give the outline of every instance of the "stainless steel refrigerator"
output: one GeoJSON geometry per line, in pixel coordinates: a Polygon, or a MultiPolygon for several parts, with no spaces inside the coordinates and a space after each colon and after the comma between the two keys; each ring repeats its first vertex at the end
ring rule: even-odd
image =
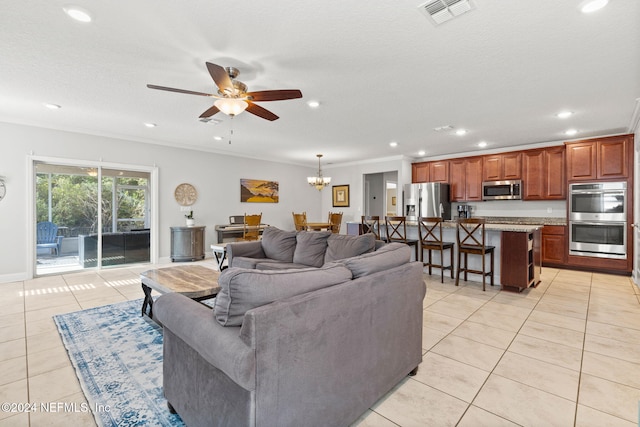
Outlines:
{"type": "Polygon", "coordinates": [[[420,183],[418,184],[406,184],[403,189],[403,215],[406,216],[408,221],[415,221],[419,217],[440,217],[444,220],[451,220],[451,204],[449,200],[449,184],[443,183],[420,183]]]}

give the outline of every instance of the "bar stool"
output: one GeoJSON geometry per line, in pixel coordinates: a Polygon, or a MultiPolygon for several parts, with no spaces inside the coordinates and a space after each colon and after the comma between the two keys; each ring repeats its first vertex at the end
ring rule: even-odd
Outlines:
{"type": "Polygon", "coordinates": [[[487,275],[490,276],[490,285],[494,286],[494,252],[495,246],[486,246],[485,220],[481,218],[469,218],[467,219],[459,219],[456,227],[457,231],[458,257],[458,263],[456,279],[456,287],[459,283],[460,273],[464,271],[464,280],[467,281],[467,273],[482,274],[483,291],[485,291],[485,280],[487,275]],[[481,255],[482,259],[482,270],[474,270],[468,268],[468,254],[477,255],[481,255]],[[486,254],[490,254],[490,271],[486,272],[486,254]],[[464,254],[464,268],[461,264],[461,255],[464,254]]]}
{"type": "Polygon", "coordinates": [[[453,260],[454,242],[445,242],[442,238],[442,218],[438,217],[419,217],[418,222],[420,245],[422,253],[423,266],[429,266],[429,275],[432,275],[432,267],[441,269],[441,282],[443,284],[444,270],[450,270],[451,278],[454,278],[453,260]],[[432,256],[432,251],[440,251],[440,264],[433,263],[432,256]],[[444,266],[444,251],[450,249],[450,260],[449,265],[444,266]],[[428,262],[424,263],[424,251],[428,250],[428,262]]]}
{"type": "Polygon", "coordinates": [[[380,234],[380,220],[379,216],[361,216],[362,235],[363,234],[371,233],[375,235],[376,240],[382,240],[380,234]]]}
{"type": "Polygon", "coordinates": [[[396,242],[404,243],[410,246],[415,246],[415,260],[420,261],[419,252],[419,241],[415,239],[408,239],[406,229],[406,216],[385,216],[386,232],[386,239],[387,243],[396,242]]]}

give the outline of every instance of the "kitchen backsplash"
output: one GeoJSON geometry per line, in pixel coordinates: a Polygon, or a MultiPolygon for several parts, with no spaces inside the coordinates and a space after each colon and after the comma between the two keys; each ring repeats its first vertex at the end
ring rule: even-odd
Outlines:
{"type": "Polygon", "coordinates": [[[490,201],[459,203],[452,203],[452,214],[455,216],[458,204],[466,204],[472,207],[471,217],[531,217],[554,218],[561,218],[566,219],[567,209],[567,200],[547,201],[532,201],[506,200],[504,201],[490,201]]]}

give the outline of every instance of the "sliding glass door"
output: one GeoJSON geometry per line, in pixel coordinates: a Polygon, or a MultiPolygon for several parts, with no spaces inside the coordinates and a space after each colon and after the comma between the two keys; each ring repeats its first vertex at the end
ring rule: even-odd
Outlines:
{"type": "Polygon", "coordinates": [[[35,162],[35,190],[36,275],[58,273],[89,268],[98,268],[150,262],[150,172],[98,167],[57,164],[48,162],[35,162]]]}

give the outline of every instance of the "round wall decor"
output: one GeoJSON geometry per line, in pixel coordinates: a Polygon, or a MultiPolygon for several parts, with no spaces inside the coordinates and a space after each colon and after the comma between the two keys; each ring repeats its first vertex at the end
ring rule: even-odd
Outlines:
{"type": "Polygon", "coordinates": [[[0,200],[1,200],[5,197],[6,193],[6,187],[5,183],[3,179],[0,179],[0,200]]]}
{"type": "Polygon", "coordinates": [[[182,206],[191,206],[196,202],[197,198],[197,192],[195,188],[190,184],[186,183],[182,183],[176,187],[174,194],[176,201],[182,206]]]}

